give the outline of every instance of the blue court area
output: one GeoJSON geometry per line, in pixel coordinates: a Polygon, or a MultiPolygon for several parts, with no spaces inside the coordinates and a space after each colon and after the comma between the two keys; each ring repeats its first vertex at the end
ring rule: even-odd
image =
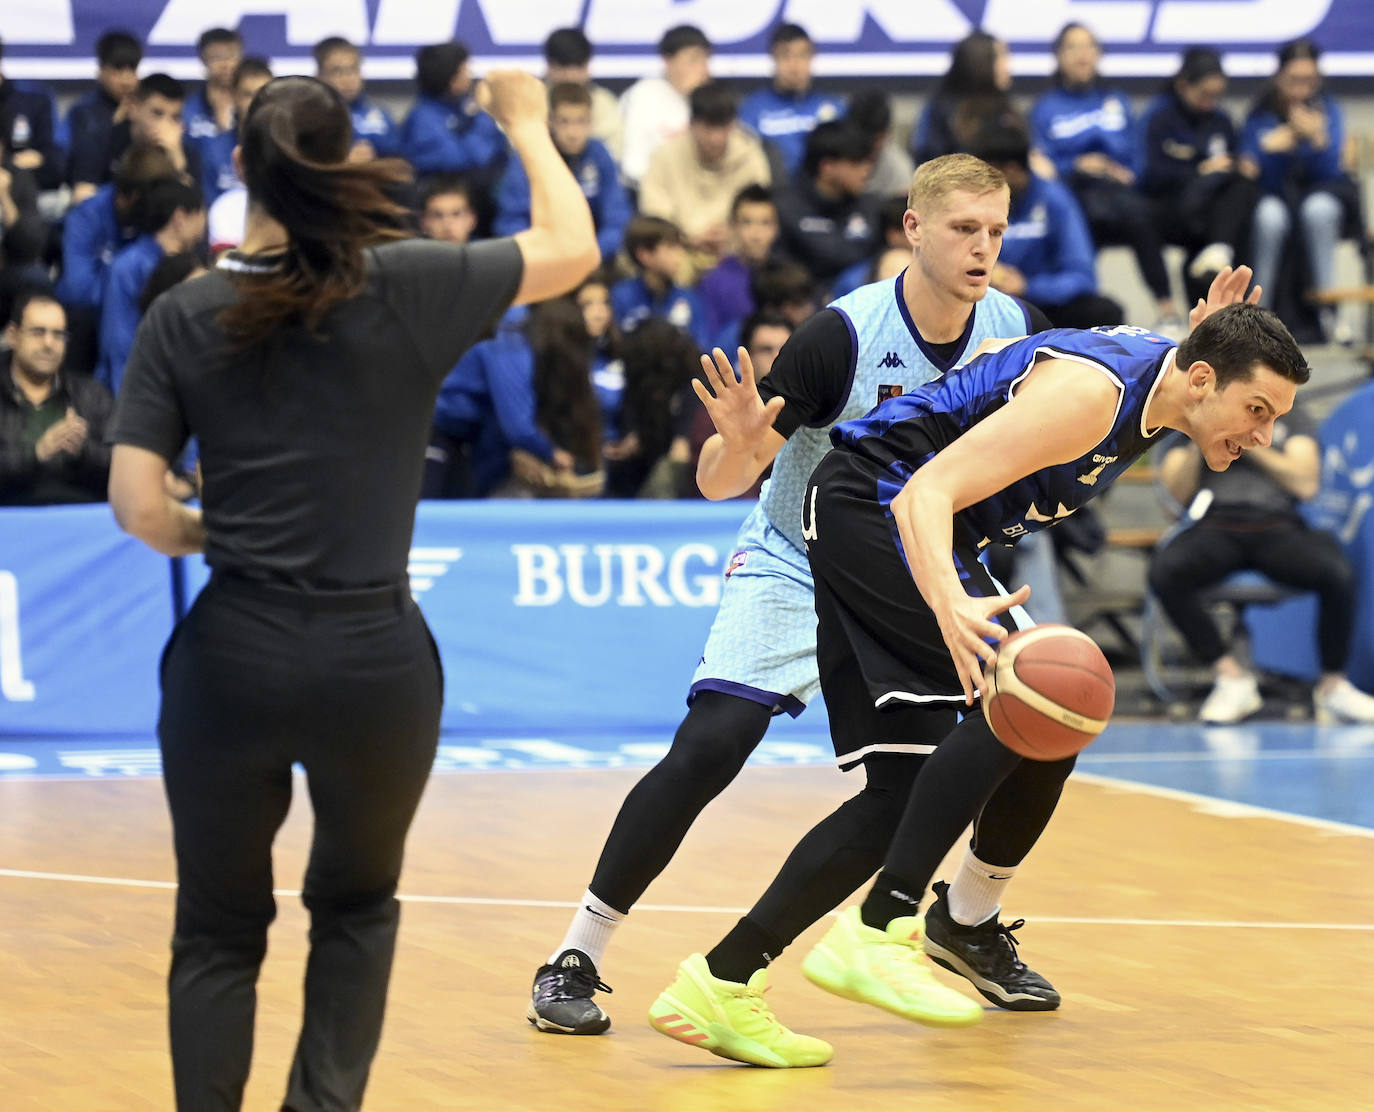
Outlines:
{"type": "MultiPolygon", "coordinates": [[[[1263,722],[1209,728],[1160,722],[1127,721],[1113,724],[1081,757],[1078,771],[1158,789],[1208,796],[1223,804],[1241,804],[1314,819],[1374,829],[1374,726],[1321,727],[1306,723],[1263,722]]],[[[555,736],[480,737],[444,736],[434,770],[440,775],[529,770],[630,768],[651,766],[667,748],[667,735],[577,734],[555,736]]],[[[146,736],[104,737],[0,738],[0,779],[157,777],[161,768],[155,742],[146,736]]],[[[831,764],[834,758],[819,717],[781,723],[754,755],[753,762],[774,765],[831,764]]]]}

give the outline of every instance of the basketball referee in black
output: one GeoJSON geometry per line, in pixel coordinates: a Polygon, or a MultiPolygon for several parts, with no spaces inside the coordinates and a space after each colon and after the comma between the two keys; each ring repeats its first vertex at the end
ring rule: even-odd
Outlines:
{"type": "Polygon", "coordinates": [[[120,525],[163,554],[205,552],[212,578],[164,650],[159,734],[179,878],[169,983],[171,1048],[178,1108],[186,1112],[239,1109],[252,1051],[256,982],[274,912],[271,846],[291,800],[293,762],[303,765],[316,821],[303,890],[311,921],[303,1023],[283,1108],[299,1112],[357,1109],[379,1040],[399,916],[396,892],[405,839],[437,749],[443,683],[435,645],[408,591],[406,564],[433,406],[441,380],[489,321],[513,302],[534,302],[568,291],[600,261],[591,216],[580,188],[550,140],[544,86],[528,74],[505,70],[487,77],[478,99],[504,129],[532,180],[532,228],[513,237],[464,247],[400,238],[402,211],[386,194],[408,174],[401,162],[347,163],[352,139],[349,110],[337,93],[313,78],[278,78],[259,91],[246,115],[235,157],[250,196],[244,246],[213,271],[158,298],[138,331],[114,417],[110,500],[120,525]],[[203,516],[164,495],[164,474],[191,435],[198,438],[204,475],[203,516]]]}

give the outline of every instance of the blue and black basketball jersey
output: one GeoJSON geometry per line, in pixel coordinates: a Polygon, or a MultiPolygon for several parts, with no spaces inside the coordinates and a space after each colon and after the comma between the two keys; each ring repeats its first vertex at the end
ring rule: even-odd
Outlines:
{"type": "MultiPolygon", "coordinates": [[[[788,440],[775,459],[771,477],[759,500],[770,522],[800,550],[804,550],[800,509],[809,477],[831,446],[831,425],[866,414],[886,398],[910,392],[957,368],[984,339],[1023,335],[1031,324],[1025,304],[994,289],[972,307],[964,331],[950,353],[943,357],[920,335],[905,306],[904,271],[893,280],[866,285],[833,302],[827,310],[841,317],[848,332],[848,356],[844,366],[828,361],[826,392],[834,394],[828,411],[808,414],[806,425],[787,427],[788,440]]],[[[813,392],[799,389],[795,379],[796,352],[785,346],[771,374],[759,384],[763,399],[782,394],[793,411],[806,409],[801,397],[813,392]]],[[[810,328],[806,324],[789,343],[795,346],[805,340],[810,328]]]]}
{"type": "Polygon", "coordinates": [[[1008,543],[1065,519],[1107,487],[1137,458],[1148,450],[1157,431],[1145,428],[1145,412],[1162,377],[1173,365],[1174,341],[1142,329],[1125,326],[1087,330],[1057,329],[1037,334],[971,361],[961,369],[887,401],[865,417],[838,424],[831,433],[835,445],[873,463],[880,469],[879,500],[888,505],[916,469],[975,425],[1005,405],[1038,360],[1067,359],[1095,369],[1112,381],[1121,393],[1112,429],[1092,451],[1074,461],[1037,471],[956,514],[956,543],[982,548],[990,543],[1008,543]]]}

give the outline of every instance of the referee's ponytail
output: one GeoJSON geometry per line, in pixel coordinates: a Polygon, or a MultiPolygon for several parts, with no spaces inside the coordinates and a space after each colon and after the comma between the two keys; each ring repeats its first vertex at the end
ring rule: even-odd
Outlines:
{"type": "Polygon", "coordinates": [[[347,161],[353,137],[348,107],[336,91],[314,78],[293,76],[272,80],[256,94],[243,121],[240,139],[244,178],[250,199],[284,227],[290,240],[282,264],[268,273],[236,276],[241,296],[221,313],[219,321],[236,347],[252,346],[284,325],[299,324],[313,332],[331,305],[359,294],[365,281],[364,247],[384,240],[404,238],[407,210],[388,195],[387,190],[410,180],[410,168],[398,158],[351,164],[347,161]]]}

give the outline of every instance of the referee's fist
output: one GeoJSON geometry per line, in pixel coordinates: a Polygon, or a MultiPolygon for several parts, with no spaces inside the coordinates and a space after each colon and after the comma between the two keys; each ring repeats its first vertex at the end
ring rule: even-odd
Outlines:
{"type": "Polygon", "coordinates": [[[488,73],[476,88],[476,99],[479,106],[494,118],[507,133],[524,126],[535,125],[546,129],[548,116],[547,90],[544,83],[526,71],[514,69],[497,69],[488,73]]]}

